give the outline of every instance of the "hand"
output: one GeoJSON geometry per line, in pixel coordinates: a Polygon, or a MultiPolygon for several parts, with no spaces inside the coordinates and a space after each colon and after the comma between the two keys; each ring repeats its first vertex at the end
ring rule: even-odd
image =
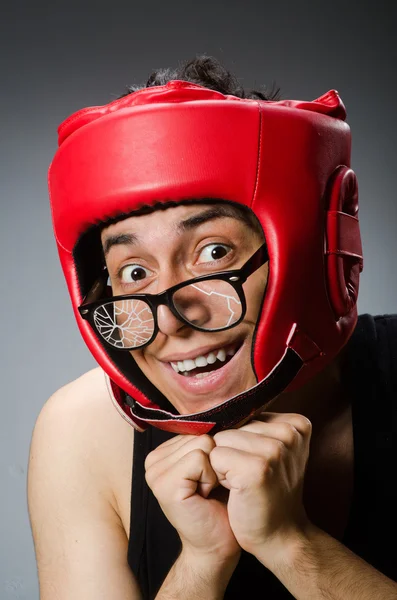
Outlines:
{"type": "Polygon", "coordinates": [[[219,432],[214,437],[216,447],[210,452],[210,462],[221,485],[230,490],[227,507],[230,525],[237,541],[242,548],[255,556],[270,569],[275,555],[283,548],[284,544],[304,529],[309,522],[302,501],[304,476],[308,458],[311,433],[311,422],[300,414],[262,413],[259,418],[238,429],[219,432]]]}
{"type": "Polygon", "coordinates": [[[214,439],[207,435],[179,435],[165,442],[149,454],[145,462],[146,480],[158,501],[166,517],[175,528],[180,536],[184,553],[198,560],[203,557],[205,561],[237,563],[241,550],[229,525],[226,504],[214,498],[208,498],[209,494],[218,484],[217,477],[209,461],[209,455],[215,446],[214,439]]]}

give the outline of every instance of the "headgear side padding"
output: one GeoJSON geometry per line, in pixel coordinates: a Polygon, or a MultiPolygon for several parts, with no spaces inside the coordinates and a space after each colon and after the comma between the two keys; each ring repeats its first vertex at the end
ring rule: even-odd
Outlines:
{"type": "Polygon", "coordinates": [[[326,199],[329,203],[329,209],[327,213],[326,234],[326,268],[329,299],[337,321],[348,314],[356,304],[359,287],[359,276],[363,268],[362,249],[358,217],[358,189],[356,176],[352,170],[346,167],[339,167],[331,178],[328,186],[326,199]]]}

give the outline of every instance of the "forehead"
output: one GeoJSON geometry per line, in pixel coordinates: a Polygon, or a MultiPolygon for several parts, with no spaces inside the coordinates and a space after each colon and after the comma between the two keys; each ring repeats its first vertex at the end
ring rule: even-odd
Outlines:
{"type": "Polygon", "coordinates": [[[134,215],[121,219],[117,222],[108,226],[103,229],[102,234],[111,233],[133,229],[137,231],[141,229],[155,227],[158,222],[163,222],[170,226],[177,225],[179,221],[187,217],[211,208],[215,205],[206,203],[201,204],[197,204],[172,206],[164,209],[159,207],[148,214],[134,215]]]}
{"type": "Polygon", "coordinates": [[[190,231],[209,222],[215,222],[221,219],[228,219],[232,226],[243,227],[250,226],[248,217],[236,206],[229,204],[220,204],[203,202],[193,204],[173,206],[163,209],[157,209],[149,214],[129,216],[104,228],[101,233],[101,239],[106,251],[109,241],[120,235],[129,233],[135,243],[149,241],[153,238],[165,238],[170,235],[178,235],[190,231]]]}

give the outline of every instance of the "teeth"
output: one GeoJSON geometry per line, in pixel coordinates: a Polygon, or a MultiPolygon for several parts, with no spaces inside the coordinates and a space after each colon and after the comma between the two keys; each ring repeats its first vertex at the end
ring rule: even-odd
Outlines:
{"type": "Polygon", "coordinates": [[[216,359],[217,359],[216,355],[212,352],[208,354],[206,358],[208,364],[212,364],[215,363],[216,359]]]}
{"type": "Polygon", "coordinates": [[[226,360],[226,353],[224,349],[223,348],[219,350],[216,356],[218,360],[219,360],[223,362],[226,360]]]}
{"type": "Polygon", "coordinates": [[[183,361],[185,372],[186,370],[189,371],[195,369],[196,367],[195,361],[190,359],[188,359],[183,361]]]}
{"type": "MultiPolygon", "coordinates": [[[[180,373],[187,375],[187,371],[188,372],[198,367],[204,367],[209,364],[214,364],[218,360],[225,362],[227,356],[232,356],[236,353],[236,349],[228,347],[227,351],[223,348],[222,348],[216,352],[211,352],[205,356],[201,355],[194,359],[189,359],[170,363],[175,372],[180,373]]],[[[201,373],[199,378],[206,375],[205,373],[201,373]]]]}
{"type": "Polygon", "coordinates": [[[195,378],[200,379],[207,377],[209,374],[210,376],[210,372],[202,372],[204,373],[199,373],[194,376],[195,378]]]}
{"type": "Polygon", "coordinates": [[[195,362],[196,367],[203,367],[207,365],[208,364],[207,360],[204,356],[200,356],[196,358],[194,362],[195,362]]]}

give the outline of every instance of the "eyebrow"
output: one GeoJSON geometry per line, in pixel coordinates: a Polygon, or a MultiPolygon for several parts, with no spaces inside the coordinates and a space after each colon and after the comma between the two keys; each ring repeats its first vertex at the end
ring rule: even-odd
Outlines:
{"type": "Polygon", "coordinates": [[[106,238],[104,242],[103,247],[104,256],[106,257],[113,246],[120,245],[132,245],[136,244],[138,240],[138,235],[131,233],[124,233],[120,234],[112,235],[106,238]]]}
{"type": "Polygon", "coordinates": [[[242,220],[240,214],[237,214],[235,210],[230,207],[224,206],[216,206],[194,215],[180,222],[177,226],[177,230],[182,233],[183,232],[191,230],[209,221],[220,218],[225,217],[230,217],[238,220],[242,220]]]}
{"type": "MultiPolygon", "coordinates": [[[[185,219],[179,222],[176,226],[177,232],[182,233],[192,230],[207,222],[224,217],[229,217],[238,220],[245,220],[243,216],[236,212],[232,207],[224,206],[215,206],[201,212],[185,219]]],[[[114,246],[119,245],[133,245],[139,242],[139,236],[134,233],[123,233],[121,234],[111,235],[105,239],[103,246],[103,250],[105,258],[109,253],[110,249],[114,246]]]]}

